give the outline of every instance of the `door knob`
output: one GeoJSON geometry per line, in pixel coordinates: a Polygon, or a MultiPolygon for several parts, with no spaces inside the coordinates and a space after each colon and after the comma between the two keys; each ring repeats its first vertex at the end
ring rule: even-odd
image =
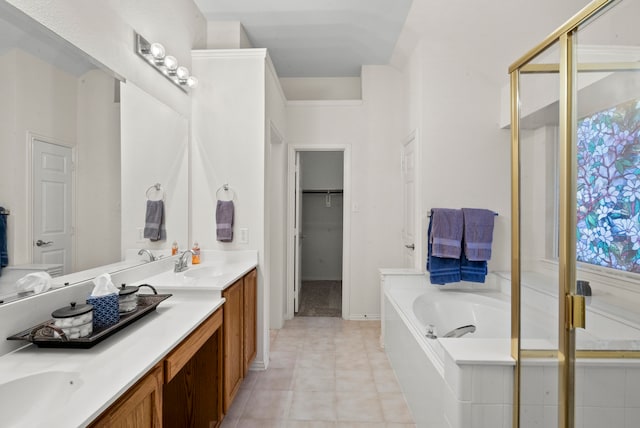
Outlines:
{"type": "Polygon", "coordinates": [[[413,244],[408,244],[404,246],[407,248],[413,250],[415,250],[415,245],[413,244]]]}
{"type": "Polygon", "coordinates": [[[45,246],[49,245],[53,243],[53,241],[48,241],[46,242],[39,239],[39,240],[36,241],[35,245],[39,247],[44,246],[45,246]]]}

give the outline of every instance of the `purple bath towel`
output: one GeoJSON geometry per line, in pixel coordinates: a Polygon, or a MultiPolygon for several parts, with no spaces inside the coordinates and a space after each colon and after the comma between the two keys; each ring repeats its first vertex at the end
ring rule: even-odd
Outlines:
{"type": "Polygon", "coordinates": [[[464,249],[466,257],[469,261],[487,261],[491,259],[491,252],[495,217],[495,213],[489,210],[483,209],[462,208],[464,219],[464,249]]]}
{"type": "Polygon", "coordinates": [[[432,210],[431,217],[432,229],[430,237],[430,241],[432,244],[432,256],[437,257],[459,259],[461,254],[461,244],[463,232],[463,215],[461,210],[457,209],[449,209],[437,208],[432,210]]]}
{"type": "Polygon", "coordinates": [[[216,222],[217,240],[221,242],[231,242],[233,239],[234,208],[233,201],[222,201],[218,200],[216,208],[216,222]]]}

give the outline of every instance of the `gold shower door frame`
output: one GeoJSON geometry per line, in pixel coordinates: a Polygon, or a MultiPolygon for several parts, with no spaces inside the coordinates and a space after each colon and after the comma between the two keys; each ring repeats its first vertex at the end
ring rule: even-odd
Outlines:
{"type": "Polygon", "coordinates": [[[512,243],[511,272],[511,354],[515,361],[513,397],[513,428],[519,428],[520,411],[521,360],[531,358],[558,358],[558,428],[573,428],[575,424],[575,358],[640,358],[640,351],[590,350],[576,351],[575,340],[575,328],[584,327],[584,297],[576,295],[576,180],[576,121],[575,117],[577,73],[628,70],[640,70],[640,63],[577,64],[574,52],[574,40],[578,27],[621,0],[594,0],[572,18],[509,67],[511,90],[511,185],[512,243]],[[560,80],[559,93],[559,220],[558,253],[559,259],[558,350],[522,349],[520,337],[521,328],[520,291],[521,282],[520,199],[520,75],[533,73],[559,73],[560,80]],[[557,42],[560,48],[560,64],[533,64],[533,60],[557,42]]]}

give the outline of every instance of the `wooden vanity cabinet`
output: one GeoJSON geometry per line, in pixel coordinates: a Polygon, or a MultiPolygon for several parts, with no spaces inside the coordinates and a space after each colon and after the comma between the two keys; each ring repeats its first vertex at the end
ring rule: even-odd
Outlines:
{"type": "Polygon", "coordinates": [[[144,377],[133,386],[104,413],[95,421],[89,426],[92,428],[117,428],[121,427],[152,428],[162,427],[162,395],[163,373],[162,365],[158,364],[144,377]]]}
{"type": "Polygon", "coordinates": [[[251,363],[256,355],[257,329],[257,271],[254,269],[222,292],[222,296],[226,299],[224,306],[224,320],[223,324],[224,338],[224,410],[226,414],[238,391],[251,363]]]}

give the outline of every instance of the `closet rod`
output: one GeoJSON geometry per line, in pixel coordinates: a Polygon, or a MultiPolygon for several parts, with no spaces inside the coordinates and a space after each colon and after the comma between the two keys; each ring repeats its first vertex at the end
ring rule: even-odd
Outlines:
{"type": "Polygon", "coordinates": [[[311,193],[312,194],[342,194],[344,190],[338,189],[327,189],[325,190],[303,190],[302,193],[305,194],[311,193]]]}

